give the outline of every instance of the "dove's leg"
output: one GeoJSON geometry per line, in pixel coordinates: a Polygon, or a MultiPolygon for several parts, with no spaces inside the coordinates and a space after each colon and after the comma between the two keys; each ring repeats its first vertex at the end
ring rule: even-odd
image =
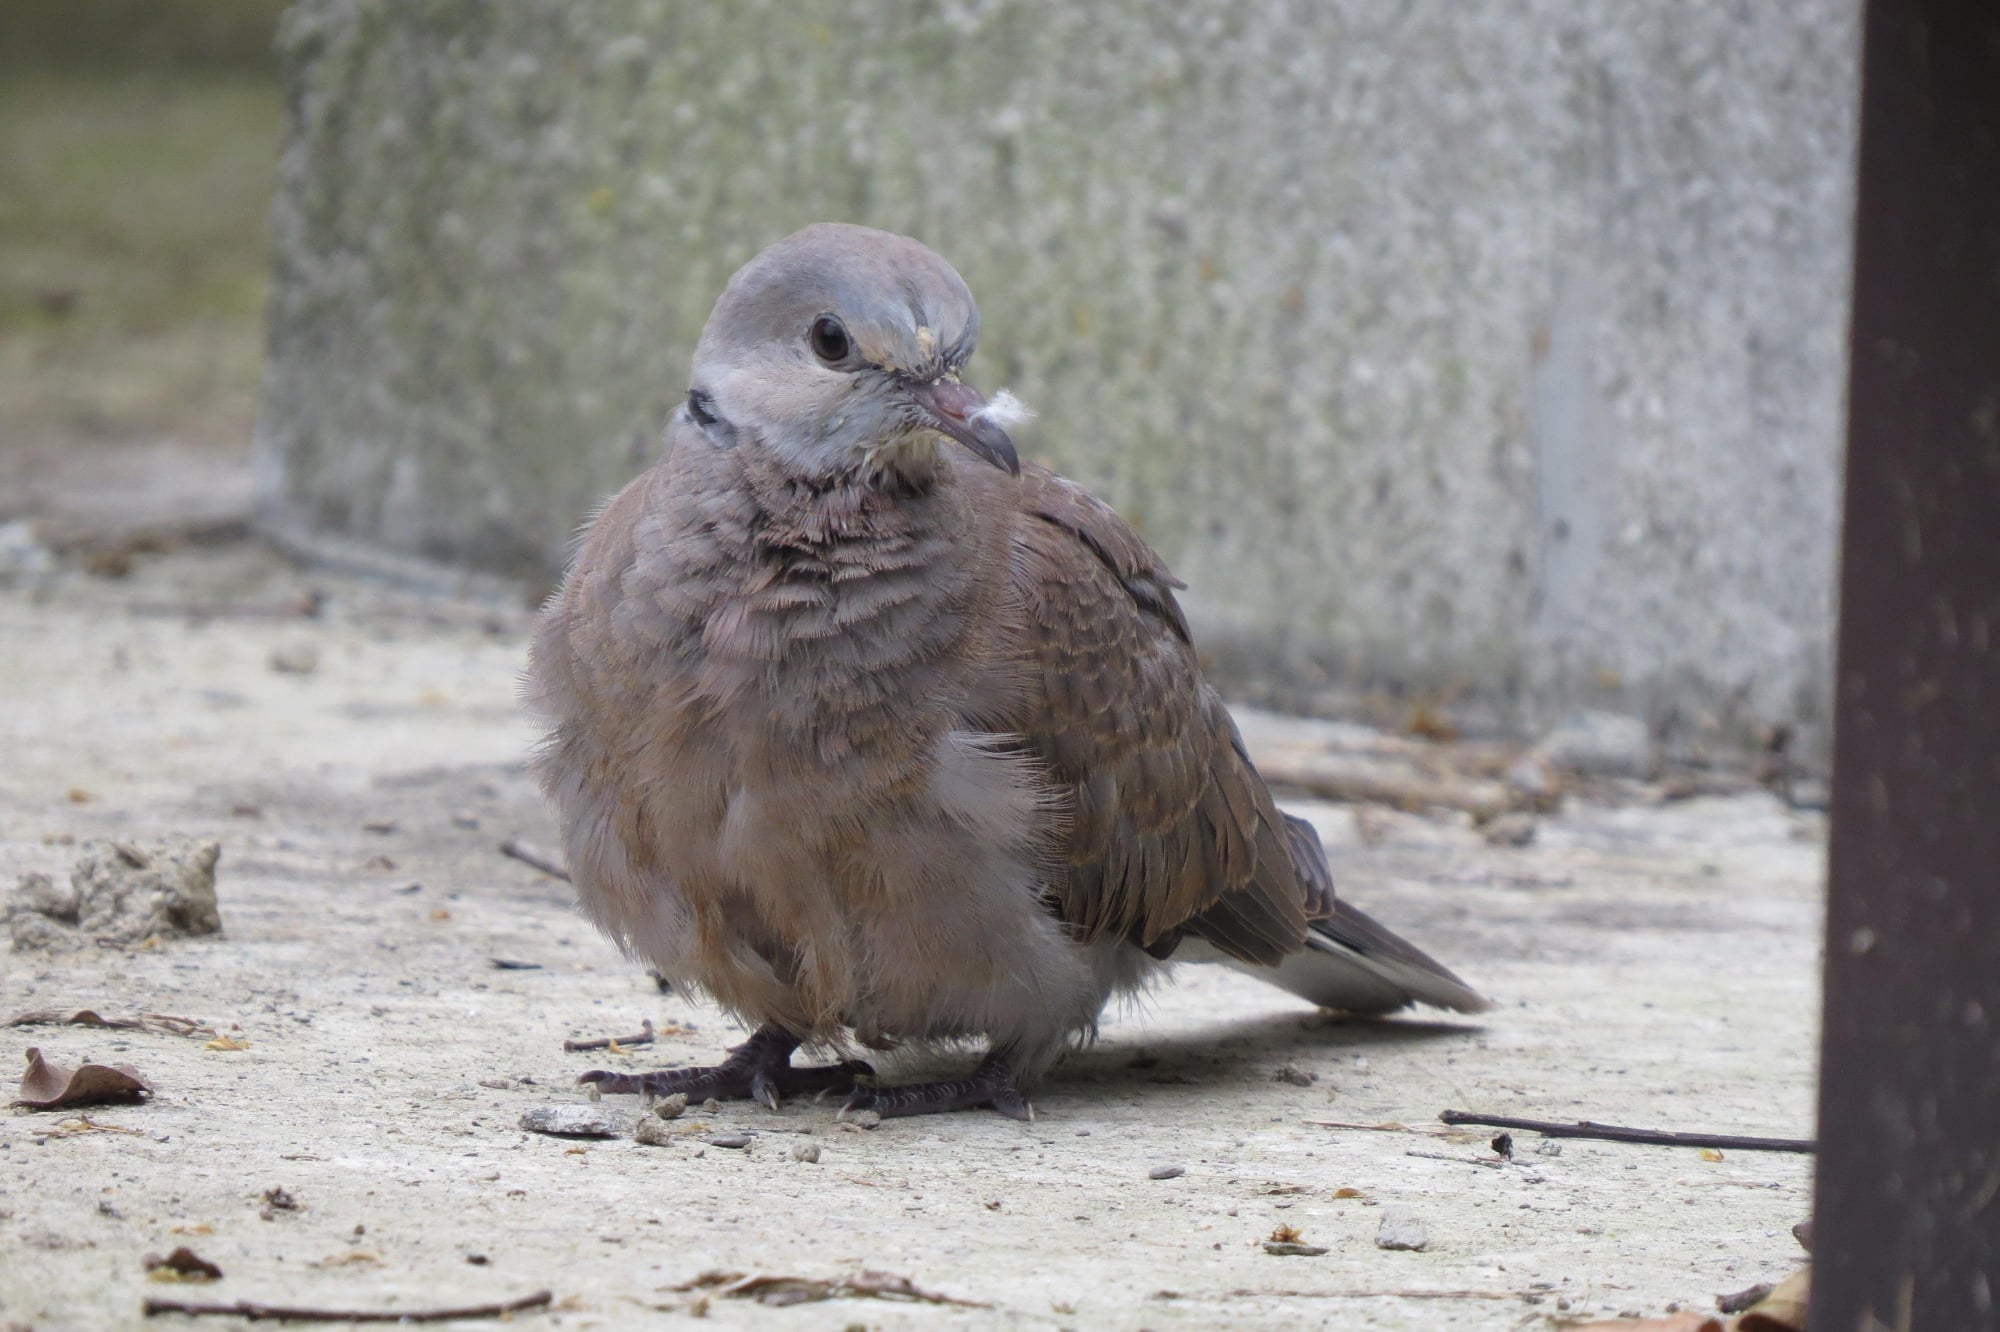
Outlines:
{"type": "Polygon", "coordinates": [[[795,1068],[789,1062],[800,1041],[779,1025],[767,1024],[756,1030],[743,1044],[731,1048],[728,1058],[720,1065],[631,1074],[597,1069],[580,1075],[579,1082],[596,1084],[602,1091],[620,1093],[686,1094],[692,1103],[707,1099],[753,1099],[775,1110],[784,1095],[806,1092],[844,1091],[854,1087],[857,1076],[873,1074],[866,1062],[852,1061],[830,1066],[795,1068]]]}
{"type": "Polygon", "coordinates": [[[1015,1120],[1030,1121],[1033,1117],[1032,1105],[1016,1086],[1014,1071],[1005,1055],[991,1054],[965,1079],[887,1087],[857,1087],[840,1113],[844,1115],[870,1109],[887,1118],[989,1107],[1015,1120]]]}

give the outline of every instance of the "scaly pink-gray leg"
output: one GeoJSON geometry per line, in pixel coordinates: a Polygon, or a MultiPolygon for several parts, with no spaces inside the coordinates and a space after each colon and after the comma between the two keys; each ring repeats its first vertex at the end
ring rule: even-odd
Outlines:
{"type": "Polygon", "coordinates": [[[602,1091],[616,1093],[686,1094],[692,1103],[708,1099],[753,1099],[775,1110],[785,1095],[855,1089],[857,1077],[872,1075],[872,1066],[859,1060],[829,1066],[794,1068],[789,1061],[800,1041],[777,1024],[766,1024],[737,1046],[720,1065],[634,1074],[595,1069],[579,1076],[579,1083],[595,1083],[602,1091]]]}

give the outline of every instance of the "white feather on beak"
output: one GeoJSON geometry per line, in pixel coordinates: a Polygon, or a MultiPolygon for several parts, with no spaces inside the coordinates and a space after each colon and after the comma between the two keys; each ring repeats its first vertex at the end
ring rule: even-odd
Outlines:
{"type": "Polygon", "coordinates": [[[976,422],[988,422],[1004,430],[1035,418],[1035,412],[1022,402],[1009,389],[1002,389],[969,416],[969,420],[976,422]]]}

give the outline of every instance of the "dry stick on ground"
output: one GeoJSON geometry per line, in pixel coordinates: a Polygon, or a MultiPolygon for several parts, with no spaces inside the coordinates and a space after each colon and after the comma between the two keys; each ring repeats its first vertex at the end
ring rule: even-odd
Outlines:
{"type": "Polygon", "coordinates": [[[1812,1153],[1817,1150],[1814,1140],[1681,1132],[1612,1126],[1588,1121],[1565,1123],[1479,1114],[1447,1109],[1440,1113],[1439,1120],[1450,1125],[1475,1125],[1538,1132],[1550,1137],[1580,1138],[1631,1143],[1765,1151],[1812,1153]]]}
{"type": "Polygon", "coordinates": [[[1376,1290],[1356,1289],[1316,1291],[1310,1290],[1276,1289],[1266,1290],[1240,1288],[1228,1292],[1233,1298],[1266,1297],[1344,1299],[1377,1298],[1478,1300],[1511,1301],[1523,1299],[1523,1294],[1516,1292],[1469,1290],[1383,1289],[1376,1290]]]}
{"type": "Polygon", "coordinates": [[[149,1317],[164,1314],[240,1317],[251,1321],[268,1320],[311,1322],[442,1322],[460,1319],[504,1317],[511,1314],[548,1305],[552,1300],[552,1292],[544,1290],[515,1300],[447,1309],[411,1310],[339,1310],[262,1304],[246,1300],[229,1303],[207,1303],[155,1298],[145,1300],[143,1314],[149,1317]]]}
{"type": "Polygon", "coordinates": [[[1508,1163],[1500,1158],[1487,1159],[1460,1156],[1417,1150],[1407,1150],[1405,1156],[1458,1163],[1488,1168],[1500,1168],[1508,1163]]]}
{"type": "Polygon", "coordinates": [[[1338,1121],[1304,1120],[1303,1124],[1314,1126],[1352,1130],[1386,1132],[1402,1132],[1422,1136],[1436,1138],[1448,1136],[1445,1131],[1413,1126],[1393,1121],[1369,1123],[1338,1121]]]}
{"type": "Polygon", "coordinates": [[[71,1025],[123,1030],[135,1030],[192,1037],[215,1037],[215,1029],[195,1020],[172,1015],[148,1013],[129,1018],[119,1017],[107,1018],[90,1009],[70,1010],[39,1010],[21,1013],[0,1024],[10,1027],[41,1025],[71,1025]]]}
{"type": "Polygon", "coordinates": [[[517,838],[509,837],[501,842],[498,848],[502,854],[521,861],[546,874],[566,882],[572,881],[571,876],[565,867],[551,855],[517,838]]]}
{"type": "Polygon", "coordinates": [[[1401,765],[1339,754],[1282,752],[1258,755],[1257,768],[1269,784],[1300,789],[1320,798],[1349,803],[1382,804],[1408,810],[1436,807],[1463,810],[1480,823],[1529,804],[1501,782],[1453,775],[1435,776],[1407,770],[1401,765]]]}
{"type": "Polygon", "coordinates": [[[564,1051],[569,1052],[608,1049],[614,1044],[621,1047],[651,1044],[656,1040],[656,1031],[650,1019],[643,1019],[643,1032],[632,1035],[581,1040],[564,1040],[564,1051]]]}

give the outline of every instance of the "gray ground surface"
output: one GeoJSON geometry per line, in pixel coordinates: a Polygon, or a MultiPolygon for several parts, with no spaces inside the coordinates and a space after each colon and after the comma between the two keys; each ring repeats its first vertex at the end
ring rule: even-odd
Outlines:
{"type": "MultiPolygon", "coordinates": [[[[520,1326],[674,1326],[696,1297],[671,1288],[712,1269],[832,1278],[878,1268],[982,1308],[845,1299],[781,1309],[716,1297],[705,1314],[717,1326],[1525,1328],[1588,1314],[1692,1305],[1791,1270],[1801,1256],[1788,1230],[1809,1208],[1809,1159],[1579,1142],[1496,1169],[1410,1154],[1485,1155],[1485,1135],[1441,1136],[1440,1108],[1802,1136],[1810,1130],[1822,825],[1761,795],[1671,803],[1571,804],[1525,849],[1493,848],[1462,819],[1300,802],[1327,840],[1345,893],[1451,962],[1500,1002],[1483,1019],[1336,1022],[1246,978],[1194,968],[1061,1069],[1027,1126],[984,1113],[846,1129],[828,1106],[728,1107],[690,1120],[754,1136],[748,1149],[567,1142],[518,1131],[524,1110],[583,1099],[571,1080],[606,1056],[563,1053],[564,1037],[631,1032],[643,1018],[688,1029],[616,1063],[705,1062],[739,1033],[715,1013],[660,994],[571,910],[566,887],[494,851],[508,833],[552,845],[550,823],[520,765],[531,734],[512,702],[526,615],[301,574],[250,545],[141,558],[132,577],[0,590],[0,886],[33,869],[65,874],[81,839],[185,832],[220,838],[223,935],[133,951],[0,956],[0,1012],[76,1007],[195,1016],[248,1044],[233,1052],[181,1037],[56,1028],[0,1029],[0,1055],[134,1063],[159,1087],[151,1104],[89,1111],[101,1131],[63,1132],[64,1113],[0,1115],[0,1328],[131,1327],[145,1296],[413,1308],[554,1291],[556,1306],[520,1326]],[[227,1273],[207,1287],[148,1283],[142,1256],[186,1243],[227,1273]],[[1385,1206],[1412,1207],[1432,1237],[1424,1252],[1383,1252],[1372,1243],[1385,1206]],[[1281,1224],[1326,1255],[1274,1258],[1261,1244],[1281,1224]],[[277,612],[310,585],[330,594],[318,620],[277,612]],[[315,650],[310,674],[274,671],[274,649],[315,650]],[[304,1206],[262,1220],[260,1194],[281,1185],[304,1206]],[[1405,1123],[1408,1132],[1321,1128],[1313,1120],[1405,1123]]],[[[1258,717],[1258,744],[1346,734],[1258,717]]]]}

